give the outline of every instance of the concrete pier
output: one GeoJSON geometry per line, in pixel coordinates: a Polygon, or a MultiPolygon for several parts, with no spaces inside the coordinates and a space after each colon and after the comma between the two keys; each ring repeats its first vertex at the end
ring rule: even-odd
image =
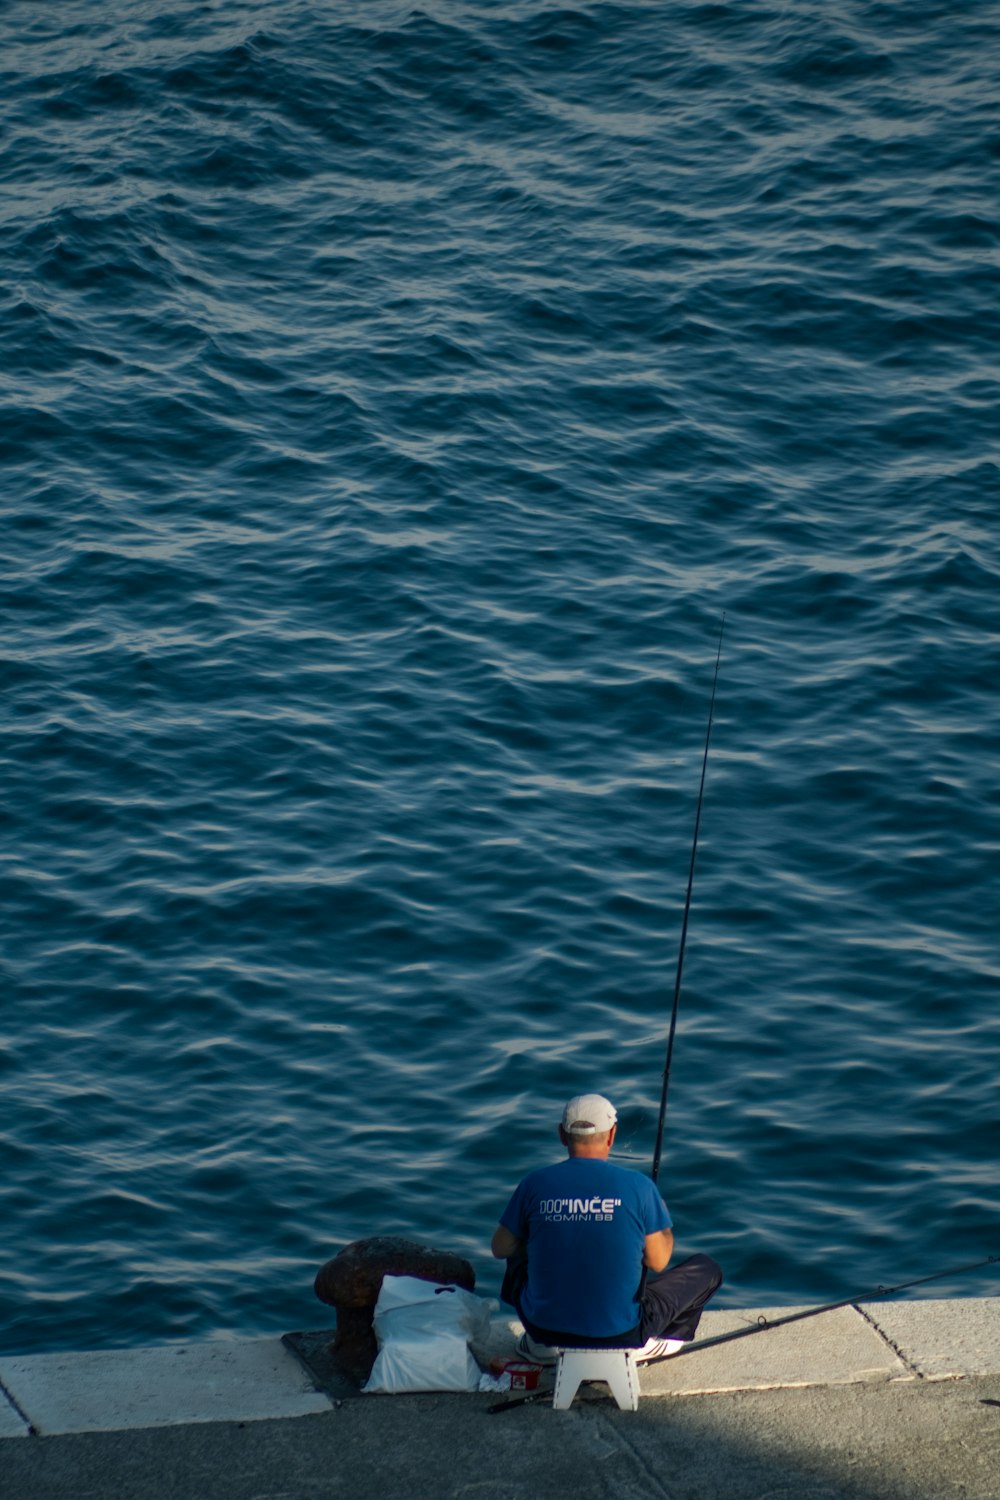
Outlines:
{"type": "MultiPolygon", "coordinates": [[[[547,1401],[489,1416],[497,1396],[426,1394],[364,1397],[323,1381],[277,1337],[62,1355],[0,1356],[0,1495],[5,1500],[232,1500],[317,1500],[370,1494],[515,1500],[570,1494],[576,1499],[781,1500],[997,1500],[1000,1495],[1000,1296],[950,1301],[881,1302],[849,1307],[642,1369],[639,1412],[619,1412],[600,1386],[586,1387],[569,1412],[553,1412],[547,1401]]],[[[706,1312],[699,1334],[708,1337],[790,1312],[780,1309],[706,1312]]],[[[511,1353],[519,1324],[499,1316],[481,1357],[511,1353]]]]}

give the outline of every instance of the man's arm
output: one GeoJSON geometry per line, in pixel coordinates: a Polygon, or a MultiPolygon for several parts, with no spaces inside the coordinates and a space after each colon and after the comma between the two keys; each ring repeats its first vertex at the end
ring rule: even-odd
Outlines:
{"type": "Polygon", "coordinates": [[[646,1266],[653,1271],[658,1273],[666,1269],[673,1251],[674,1239],[672,1231],[668,1230],[660,1231],[645,1236],[644,1253],[643,1259],[646,1266]]]}
{"type": "Polygon", "coordinates": [[[502,1225],[498,1225],[492,1237],[491,1248],[494,1257],[500,1259],[507,1259],[514,1255],[522,1246],[522,1241],[515,1236],[502,1225]]]}

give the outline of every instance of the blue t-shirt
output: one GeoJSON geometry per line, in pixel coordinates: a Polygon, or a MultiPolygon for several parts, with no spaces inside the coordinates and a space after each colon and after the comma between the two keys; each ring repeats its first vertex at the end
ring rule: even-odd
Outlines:
{"type": "Polygon", "coordinates": [[[652,1180],[639,1173],[596,1158],[572,1158],[532,1172],[520,1182],[499,1222],[526,1245],[529,1281],[521,1299],[524,1315],[539,1328],[568,1332],[580,1337],[608,1338],[635,1330],[640,1321],[639,1291],[645,1236],[672,1227],[669,1212],[652,1180]]]}

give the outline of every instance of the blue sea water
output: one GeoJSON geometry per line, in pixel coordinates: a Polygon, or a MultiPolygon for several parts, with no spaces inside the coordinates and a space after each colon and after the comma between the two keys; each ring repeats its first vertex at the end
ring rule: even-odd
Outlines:
{"type": "MultiPolygon", "coordinates": [[[[517,1177],[558,1153],[554,1123],[568,1094],[598,1088],[619,1103],[623,1161],[649,1167],[718,629],[726,622],[661,1177],[683,1252],[706,1249],[725,1265],[729,1306],[828,1300],[1000,1252],[998,1081],[1000,330],[1000,128],[995,73],[1000,7],[985,0],[717,0],[510,1],[12,0],[0,15],[0,388],[2,660],[0,1346],[9,1351],[99,1347],[324,1325],[313,1271],[347,1241],[399,1232],[468,1253],[487,1292],[499,1285],[488,1237],[517,1177]]],[[[997,1277],[982,1273],[930,1285],[930,1295],[997,1293],[997,1277]]]]}

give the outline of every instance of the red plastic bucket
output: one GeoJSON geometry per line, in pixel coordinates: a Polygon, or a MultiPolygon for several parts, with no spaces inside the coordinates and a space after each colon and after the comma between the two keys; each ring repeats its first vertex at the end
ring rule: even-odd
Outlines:
{"type": "Polygon", "coordinates": [[[512,1361],[504,1365],[504,1370],[510,1377],[512,1390],[519,1390],[530,1391],[537,1388],[541,1371],[539,1366],[532,1363],[512,1361]]]}

